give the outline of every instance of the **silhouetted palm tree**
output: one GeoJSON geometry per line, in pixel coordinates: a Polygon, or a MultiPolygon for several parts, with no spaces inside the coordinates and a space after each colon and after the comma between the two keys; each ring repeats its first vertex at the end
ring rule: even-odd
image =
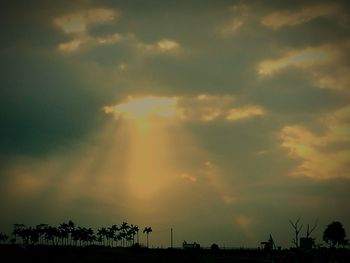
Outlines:
{"type": "Polygon", "coordinates": [[[72,234],[75,229],[75,223],[71,220],[69,220],[68,223],[68,229],[69,233],[70,245],[72,245],[72,234]]]}
{"type": "Polygon", "coordinates": [[[113,243],[115,240],[116,235],[117,237],[117,232],[119,229],[117,225],[113,225],[107,230],[109,230],[108,233],[108,237],[110,241],[111,239],[111,246],[113,247],[114,244],[113,243]]]}
{"type": "Polygon", "coordinates": [[[17,234],[21,239],[22,241],[22,245],[27,245],[28,241],[28,232],[27,227],[24,226],[20,229],[19,230],[17,234]]]}
{"type": "Polygon", "coordinates": [[[104,247],[105,245],[105,239],[107,238],[108,232],[106,228],[105,227],[101,227],[103,228],[98,229],[97,233],[98,239],[100,239],[102,244],[103,244],[104,247]]]}
{"type": "Polygon", "coordinates": [[[114,237],[114,241],[116,241],[116,246],[118,246],[118,242],[122,240],[122,237],[120,232],[119,232],[117,233],[116,233],[114,237]]]}
{"type": "Polygon", "coordinates": [[[139,227],[135,225],[134,228],[135,233],[136,231],[136,236],[137,244],[139,244],[140,243],[139,238],[139,231],[140,231],[139,227]]]}
{"type": "Polygon", "coordinates": [[[36,226],[36,232],[37,230],[39,240],[38,241],[39,244],[44,244],[45,242],[45,231],[48,226],[47,224],[40,224],[36,226]]]}
{"type": "Polygon", "coordinates": [[[139,245],[139,228],[136,224],[134,227],[134,231],[136,232],[137,238],[137,242],[139,245]]]}
{"type": "Polygon", "coordinates": [[[84,228],[83,235],[83,240],[85,243],[85,245],[91,245],[96,239],[96,235],[95,237],[94,232],[92,228],[84,228]]]}
{"type": "MultiPolygon", "coordinates": [[[[17,242],[17,237],[21,237],[21,232],[22,234],[24,227],[25,229],[25,225],[23,224],[14,224],[14,229],[12,233],[13,237],[14,235],[15,242],[17,242]]],[[[23,244],[23,239],[22,242],[23,244]]]]}
{"type": "Polygon", "coordinates": [[[147,237],[147,248],[149,248],[149,233],[152,232],[152,228],[150,227],[145,227],[143,231],[143,233],[146,233],[147,237]]]}
{"type": "Polygon", "coordinates": [[[120,229],[119,229],[121,233],[120,234],[120,235],[122,239],[122,246],[124,247],[126,246],[126,242],[128,234],[128,231],[130,227],[127,222],[123,222],[120,227],[120,229]]]}
{"type": "Polygon", "coordinates": [[[69,236],[70,232],[70,229],[68,223],[63,223],[59,225],[58,229],[58,233],[61,243],[61,245],[67,245],[68,243],[69,236]]]}
{"type": "Polygon", "coordinates": [[[59,241],[61,237],[61,235],[58,228],[50,226],[48,226],[45,230],[45,237],[49,244],[51,240],[51,245],[58,245],[59,241]]]}
{"type": "Polygon", "coordinates": [[[131,224],[130,227],[129,231],[131,236],[132,241],[132,245],[136,244],[135,243],[135,235],[138,234],[139,229],[138,226],[134,225],[131,224]]]}
{"type": "Polygon", "coordinates": [[[77,246],[78,246],[78,242],[80,237],[80,227],[76,228],[72,231],[71,236],[72,240],[74,241],[74,245],[77,246]]]}

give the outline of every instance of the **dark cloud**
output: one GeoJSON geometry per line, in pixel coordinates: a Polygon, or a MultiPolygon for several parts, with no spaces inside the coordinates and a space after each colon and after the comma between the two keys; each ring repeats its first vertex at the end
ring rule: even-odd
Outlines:
{"type": "Polygon", "coordinates": [[[68,65],[56,57],[39,53],[14,49],[11,53],[3,54],[0,65],[2,78],[1,101],[1,124],[2,128],[0,133],[1,147],[1,152],[21,154],[43,153],[69,143],[80,138],[96,128],[98,123],[99,113],[98,109],[103,105],[103,100],[83,86],[68,65]]]}

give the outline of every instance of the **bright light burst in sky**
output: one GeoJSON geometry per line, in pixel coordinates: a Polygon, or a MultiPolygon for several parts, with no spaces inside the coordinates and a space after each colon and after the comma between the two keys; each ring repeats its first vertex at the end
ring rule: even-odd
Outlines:
{"type": "Polygon", "coordinates": [[[156,116],[167,117],[176,116],[176,108],[177,98],[170,98],[150,96],[149,97],[133,98],[129,97],[127,102],[119,104],[115,106],[114,112],[117,117],[119,116],[124,119],[136,119],[134,120],[144,119],[148,117],[152,117],[156,116]]]}

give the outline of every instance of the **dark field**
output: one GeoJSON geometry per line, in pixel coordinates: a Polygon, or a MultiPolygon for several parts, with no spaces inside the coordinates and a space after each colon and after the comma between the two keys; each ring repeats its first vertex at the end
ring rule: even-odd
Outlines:
{"type": "Polygon", "coordinates": [[[24,248],[14,245],[0,245],[0,261],[5,262],[100,262],[179,262],[183,263],[188,262],[202,262],[209,263],[216,262],[221,263],[235,262],[239,263],[262,262],[324,262],[341,263],[350,262],[350,250],[317,250],[305,252],[298,252],[287,250],[277,251],[249,250],[242,249],[213,251],[204,249],[197,250],[167,249],[144,249],[122,248],[105,248],[94,246],[81,248],[73,247],[34,247],[24,248]]]}

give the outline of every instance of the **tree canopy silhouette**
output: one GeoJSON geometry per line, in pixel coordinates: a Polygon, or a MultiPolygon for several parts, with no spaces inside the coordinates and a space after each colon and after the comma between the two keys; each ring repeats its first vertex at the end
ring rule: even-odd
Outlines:
{"type": "Polygon", "coordinates": [[[0,233],[0,242],[5,242],[9,237],[5,234],[1,232],[0,233]]]}
{"type": "Polygon", "coordinates": [[[147,237],[147,247],[149,247],[149,233],[153,231],[151,227],[145,227],[143,231],[143,233],[146,233],[147,237]]]}
{"type": "Polygon", "coordinates": [[[344,245],[346,244],[346,240],[345,239],[346,235],[345,230],[340,222],[336,221],[333,222],[327,226],[323,234],[323,239],[329,246],[334,248],[335,246],[344,245]]]}
{"type": "MultiPolygon", "coordinates": [[[[45,245],[46,246],[86,246],[99,244],[101,246],[115,247],[119,246],[124,247],[129,247],[135,245],[135,235],[137,235],[137,242],[139,242],[138,234],[139,230],[139,226],[123,222],[119,227],[115,224],[109,227],[104,227],[98,228],[96,234],[92,228],[81,227],[76,225],[71,219],[67,222],[63,222],[56,227],[45,224],[40,224],[33,227],[22,224],[13,224],[13,230],[10,242],[14,244],[19,244],[23,246],[45,245]]],[[[1,232],[0,233],[0,243],[7,241],[9,237],[1,232]]],[[[148,242],[148,234],[152,231],[151,227],[147,227],[147,244],[148,242]]]]}

